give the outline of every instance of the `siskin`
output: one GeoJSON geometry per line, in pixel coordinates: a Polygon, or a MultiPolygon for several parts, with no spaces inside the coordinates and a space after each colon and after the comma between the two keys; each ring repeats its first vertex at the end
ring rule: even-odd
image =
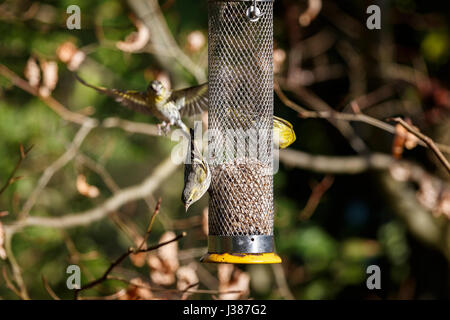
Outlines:
{"type": "Polygon", "coordinates": [[[194,140],[194,130],[190,128],[190,153],[188,149],[188,158],[185,165],[184,180],[184,187],[181,198],[187,212],[190,205],[197,201],[208,191],[211,181],[211,172],[207,162],[197,147],[194,140]]]}
{"type": "Polygon", "coordinates": [[[281,118],[274,116],[273,119],[273,128],[274,144],[281,149],[287,148],[290,145],[296,140],[296,136],[291,123],[281,118]]]}
{"type": "Polygon", "coordinates": [[[176,125],[182,129],[187,133],[190,131],[180,118],[183,116],[192,116],[208,108],[208,85],[206,84],[180,90],[173,91],[167,90],[159,80],[151,81],[146,90],[144,91],[110,89],[89,84],[75,74],[76,78],[84,85],[94,89],[113,98],[124,106],[136,111],[143,113],[150,114],[162,121],[158,126],[159,130],[163,129],[166,134],[170,130],[170,125],[176,125]]]}

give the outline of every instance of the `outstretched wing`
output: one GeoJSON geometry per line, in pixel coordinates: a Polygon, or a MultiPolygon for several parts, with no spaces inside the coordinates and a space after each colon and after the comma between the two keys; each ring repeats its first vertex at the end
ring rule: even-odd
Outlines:
{"type": "Polygon", "coordinates": [[[180,90],[173,91],[170,100],[176,102],[184,98],[185,100],[184,106],[180,110],[181,116],[192,116],[200,113],[208,109],[208,83],[180,90]]]}
{"type": "Polygon", "coordinates": [[[135,111],[148,114],[152,114],[151,110],[146,102],[146,98],[145,93],[137,91],[129,90],[110,89],[98,86],[93,85],[88,83],[82,79],[76,74],[74,74],[77,80],[84,85],[88,87],[92,88],[101,93],[111,97],[124,106],[135,111]]]}

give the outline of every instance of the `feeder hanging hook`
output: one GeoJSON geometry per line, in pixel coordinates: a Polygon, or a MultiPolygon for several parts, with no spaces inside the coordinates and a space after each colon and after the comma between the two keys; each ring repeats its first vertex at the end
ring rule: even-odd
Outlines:
{"type": "Polygon", "coordinates": [[[257,0],[253,0],[253,4],[247,9],[246,14],[247,18],[252,22],[254,22],[258,21],[260,17],[264,15],[257,6],[257,0]]]}

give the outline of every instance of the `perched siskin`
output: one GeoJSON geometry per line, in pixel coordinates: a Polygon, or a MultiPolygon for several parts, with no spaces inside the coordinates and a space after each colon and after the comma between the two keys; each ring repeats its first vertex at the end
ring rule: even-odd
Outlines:
{"type": "Polygon", "coordinates": [[[273,132],[274,144],[281,149],[287,148],[290,145],[296,140],[296,136],[291,123],[281,118],[274,116],[273,119],[273,132]]]}
{"type": "Polygon", "coordinates": [[[197,201],[208,191],[211,181],[211,172],[208,164],[194,142],[194,130],[190,128],[190,150],[188,150],[188,158],[185,165],[184,180],[184,187],[181,198],[187,212],[190,205],[197,201]]]}
{"type": "Polygon", "coordinates": [[[151,81],[146,91],[122,90],[114,89],[110,89],[89,84],[75,74],[78,81],[85,85],[111,97],[115,98],[116,101],[133,110],[143,113],[150,114],[158,118],[162,122],[158,127],[168,133],[171,125],[177,125],[187,133],[190,131],[180,118],[183,116],[191,116],[198,113],[208,108],[208,85],[205,84],[181,90],[171,91],[165,88],[160,81],[151,81]]]}

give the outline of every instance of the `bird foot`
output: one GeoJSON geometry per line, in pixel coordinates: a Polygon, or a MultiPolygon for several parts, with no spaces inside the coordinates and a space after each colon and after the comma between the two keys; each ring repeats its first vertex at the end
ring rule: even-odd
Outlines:
{"type": "Polygon", "coordinates": [[[163,123],[157,125],[158,135],[162,136],[163,135],[167,135],[170,131],[170,123],[163,122],[163,123]]]}

